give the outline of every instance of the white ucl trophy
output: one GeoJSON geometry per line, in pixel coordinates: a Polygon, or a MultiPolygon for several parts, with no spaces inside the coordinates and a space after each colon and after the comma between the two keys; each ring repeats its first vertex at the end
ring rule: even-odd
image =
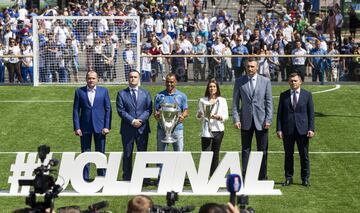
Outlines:
{"type": "Polygon", "coordinates": [[[173,143],[177,141],[171,136],[174,130],[178,123],[180,113],[176,99],[174,97],[175,103],[166,103],[163,96],[162,98],[162,103],[160,104],[161,108],[159,109],[160,115],[160,117],[159,122],[161,126],[165,133],[165,138],[161,140],[161,142],[166,143],[173,143]]]}
{"type": "Polygon", "coordinates": [[[204,113],[203,114],[203,122],[202,131],[200,135],[202,137],[209,138],[213,138],[213,135],[211,131],[210,125],[210,121],[212,114],[213,113],[211,113],[217,102],[213,103],[210,102],[205,100],[201,100],[200,102],[201,107],[200,112],[204,113]]]}

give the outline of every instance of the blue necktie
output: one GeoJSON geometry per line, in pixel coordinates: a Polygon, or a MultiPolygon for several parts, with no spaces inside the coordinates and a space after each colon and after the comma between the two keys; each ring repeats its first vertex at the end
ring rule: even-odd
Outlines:
{"type": "Polygon", "coordinates": [[[131,89],[131,95],[133,100],[135,104],[135,107],[137,105],[136,96],[135,90],[136,91],[135,89],[131,89]]]}

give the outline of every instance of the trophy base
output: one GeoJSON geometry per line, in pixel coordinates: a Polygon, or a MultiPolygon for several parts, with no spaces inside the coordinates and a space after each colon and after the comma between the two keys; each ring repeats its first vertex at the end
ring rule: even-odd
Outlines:
{"type": "Polygon", "coordinates": [[[165,138],[161,140],[162,143],[166,143],[169,144],[174,143],[177,141],[175,139],[168,137],[170,138],[165,138]]]}

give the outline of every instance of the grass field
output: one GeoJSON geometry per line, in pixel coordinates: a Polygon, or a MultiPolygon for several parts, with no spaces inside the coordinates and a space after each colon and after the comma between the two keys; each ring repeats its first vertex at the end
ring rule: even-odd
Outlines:
{"type": "MultiPolygon", "coordinates": [[[[295,184],[289,187],[282,187],[283,175],[283,153],[279,152],[283,150],[281,141],[275,137],[275,121],[270,131],[269,145],[268,174],[270,179],[276,182],[275,188],[281,189],[283,196],[250,196],[250,205],[258,212],[359,212],[360,206],[360,86],[343,85],[340,89],[329,92],[314,94],[316,117],[316,136],[310,143],[311,175],[311,187],[305,188],[301,186],[299,162],[299,158],[295,154],[295,184]]],[[[75,87],[68,86],[14,87],[5,87],[0,87],[0,152],[35,151],[40,144],[48,144],[53,152],[80,151],[79,139],[74,136],[72,129],[72,103],[75,87]]],[[[195,118],[197,99],[203,96],[205,86],[179,86],[178,88],[187,94],[189,99],[190,116],[185,122],[185,151],[200,151],[200,124],[195,118]]],[[[127,201],[130,197],[62,197],[56,200],[56,207],[79,204],[83,209],[90,204],[104,200],[108,200],[110,204],[109,210],[116,213],[125,211],[127,201]]],[[[225,136],[220,150],[227,151],[240,150],[240,133],[233,128],[231,118],[226,124],[225,136]]],[[[113,118],[111,134],[107,138],[107,151],[122,151],[119,132],[120,121],[113,101],[113,118]]],[[[213,197],[207,196],[180,196],[178,206],[193,204],[199,207],[206,202],[227,203],[228,196],[213,197]]],[[[0,189],[9,190],[7,179],[10,174],[10,165],[14,162],[15,154],[1,153],[0,170],[0,189]]],[[[25,207],[24,197],[0,197],[1,212],[10,212],[15,208],[25,207]]],[[[275,118],[278,101],[277,95],[289,87],[285,85],[273,86],[274,104],[274,116],[275,118]]],[[[229,108],[231,109],[232,86],[225,85],[221,87],[222,96],[227,97],[229,108]]],[[[155,136],[156,128],[153,117],[150,123],[153,131],[150,137],[149,150],[156,150],[155,136]]],[[[313,92],[321,91],[333,88],[333,84],[325,86],[305,86],[305,88],[313,92]]],[[[113,86],[109,88],[111,100],[115,101],[117,91],[125,86],[113,86]]],[[[145,86],[153,96],[165,87],[161,86],[145,86]]],[[[160,204],[165,204],[165,197],[154,197],[155,203],[160,204]]]]}

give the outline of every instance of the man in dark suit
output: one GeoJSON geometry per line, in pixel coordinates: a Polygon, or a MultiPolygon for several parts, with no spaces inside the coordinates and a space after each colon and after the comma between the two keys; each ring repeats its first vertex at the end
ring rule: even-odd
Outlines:
{"type": "Polygon", "coordinates": [[[263,158],[260,171],[259,178],[261,180],[267,179],[267,161],[268,139],[268,130],[270,127],[272,120],[273,109],[272,102],[272,96],[271,83],[269,79],[256,73],[258,70],[258,63],[255,58],[249,58],[247,64],[247,70],[246,68],[247,75],[242,76],[236,80],[233,92],[233,106],[232,110],[233,114],[233,122],[236,129],[241,129],[242,155],[242,167],[243,177],[245,177],[248,160],[250,154],[252,138],[255,131],[257,146],[257,150],[263,152],[263,158]]]}
{"type": "MultiPolygon", "coordinates": [[[[96,85],[98,81],[97,73],[93,71],[89,71],[86,75],[87,86],[82,87],[77,89],[75,92],[73,108],[73,123],[75,135],[80,136],[81,146],[81,152],[86,152],[91,151],[91,138],[94,137],[95,143],[95,151],[103,153],[105,152],[105,146],[106,136],[109,132],[111,128],[111,116],[112,110],[109,95],[107,89],[96,85]]],[[[83,176],[86,181],[89,181],[89,176],[90,164],[88,164],[84,167],[83,176]]],[[[105,175],[105,169],[98,169],[97,173],[100,177],[105,175]]]]}
{"type": "Polygon", "coordinates": [[[121,121],[120,133],[122,138],[123,150],[123,179],[127,181],[131,181],[132,169],[132,154],[135,141],[136,143],[138,151],[147,151],[148,140],[149,132],[150,134],[149,118],[152,113],[152,100],[149,92],[144,89],[139,87],[140,73],[134,70],[133,70],[129,72],[128,77],[129,87],[125,89],[118,92],[117,97],[116,104],[118,113],[122,120],[121,121]]]}
{"type": "Polygon", "coordinates": [[[293,162],[294,144],[297,143],[301,164],[301,171],[302,185],[306,186],[310,186],[309,178],[310,174],[310,163],[308,153],[309,143],[309,139],[314,136],[314,107],[311,93],[305,90],[300,88],[302,83],[300,75],[297,73],[292,73],[289,77],[289,82],[291,89],[281,93],[279,101],[277,117],[277,136],[281,139],[283,139],[285,154],[285,161],[284,165],[285,171],[285,181],[282,185],[287,186],[292,184],[294,171],[293,166],[293,162]]]}

